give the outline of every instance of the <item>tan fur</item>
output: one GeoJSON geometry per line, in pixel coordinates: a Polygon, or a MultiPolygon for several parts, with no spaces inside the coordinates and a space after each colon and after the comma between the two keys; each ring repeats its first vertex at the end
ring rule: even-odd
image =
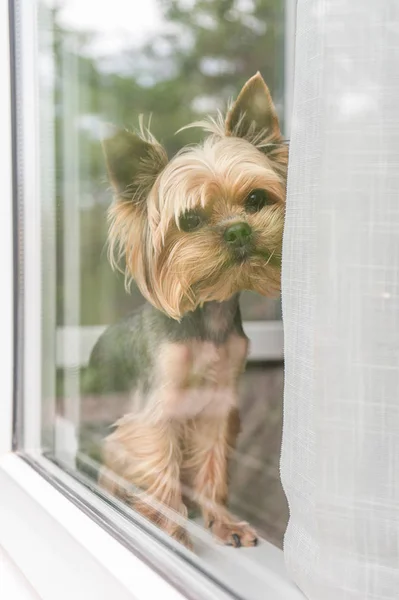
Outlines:
{"type": "Polygon", "coordinates": [[[252,290],[264,295],[277,295],[280,288],[280,270],[264,260],[265,253],[281,259],[285,203],[285,182],[275,171],[269,159],[247,141],[228,137],[221,138],[211,137],[201,147],[181,153],[163,169],[147,198],[148,214],[143,214],[142,209],[131,203],[116,202],[110,210],[110,230],[111,250],[116,255],[115,262],[125,256],[127,284],[134,278],[144,296],[156,306],[174,318],[179,318],[186,312],[209,300],[223,301],[242,289],[252,290]],[[234,264],[225,269],[229,258],[228,249],[220,245],[225,223],[247,221],[253,229],[258,253],[243,265],[234,264]],[[185,233],[179,229],[179,214],[197,206],[205,207],[209,212],[208,224],[197,232],[185,233]],[[277,202],[258,214],[249,215],[245,212],[244,201],[252,189],[266,189],[277,202]],[[223,286],[219,285],[223,273],[223,286]]]}
{"type": "Polygon", "coordinates": [[[205,415],[214,418],[220,416],[224,417],[237,402],[237,380],[243,369],[247,352],[247,341],[232,334],[225,344],[216,346],[213,342],[193,340],[185,344],[169,344],[160,351],[159,365],[157,369],[159,377],[156,388],[160,391],[154,399],[154,405],[150,402],[147,409],[153,416],[158,410],[160,419],[172,419],[176,421],[184,421],[205,415]]]}
{"type": "MultiPolygon", "coordinates": [[[[164,150],[147,130],[135,135],[125,132],[105,143],[109,172],[117,195],[109,213],[110,258],[114,267],[124,258],[127,287],[133,278],[145,297],[157,308],[176,320],[210,300],[222,302],[241,290],[252,290],[267,296],[279,293],[288,150],[282,139],[270,93],[258,73],[246,84],[225,118],[194,123],[210,134],[201,145],[183,149],[168,163],[164,150]],[[227,227],[244,222],[251,227],[253,249],[245,261],[231,260],[231,250],[222,238],[227,227]],[[203,210],[204,223],[197,231],[184,232],[179,219],[190,209],[203,210]],[[271,203],[254,213],[246,210],[246,202],[251,192],[258,189],[266,191],[271,203]],[[130,148],[125,165],[123,159],[126,147],[130,148]]],[[[228,483],[228,461],[238,433],[237,398],[238,377],[244,368],[247,354],[247,340],[232,333],[222,345],[196,339],[182,343],[162,342],[155,358],[153,393],[132,391],[131,412],[116,423],[116,430],[105,440],[105,467],[100,478],[100,483],[177,539],[189,546],[189,541],[180,520],[188,514],[182,495],[200,506],[206,524],[222,542],[236,546],[256,544],[256,532],[246,523],[240,522],[227,511],[228,483]]],[[[209,326],[216,330],[219,326],[216,320],[209,326]]]]}
{"type": "MultiPolygon", "coordinates": [[[[278,295],[280,287],[280,270],[277,263],[281,258],[285,203],[285,185],[288,151],[281,137],[273,105],[267,87],[260,76],[256,75],[247,84],[230,110],[224,123],[216,121],[194,123],[212,134],[201,145],[182,149],[168,164],[160,145],[150,133],[132,136],[135,143],[133,153],[144,142],[145,155],[135,166],[134,180],[122,192],[118,191],[115,202],[109,211],[110,262],[115,266],[124,258],[126,265],[126,286],[134,279],[145,297],[155,306],[177,320],[185,313],[210,300],[224,301],[238,291],[247,289],[269,296],[278,295]],[[256,251],[251,259],[242,264],[229,264],[229,251],[221,242],[226,223],[247,221],[253,230],[256,251]],[[207,213],[207,224],[197,232],[184,233],[179,226],[179,218],[185,211],[201,206],[207,213]],[[246,198],[251,191],[258,188],[266,190],[275,203],[257,214],[247,214],[244,205],[246,198]],[[267,116],[258,127],[255,121],[248,121],[246,106],[252,92],[259,100],[251,114],[255,118],[264,111],[267,116]],[[272,257],[270,261],[265,261],[265,256],[272,257]],[[151,141],[153,148],[146,148],[151,141]]],[[[116,168],[110,165],[110,176],[113,181],[116,168]]]]}
{"type": "MultiPolygon", "coordinates": [[[[100,484],[113,494],[119,497],[181,542],[190,545],[177,519],[163,513],[162,504],[185,518],[187,510],[182,498],[183,494],[192,501],[201,506],[206,523],[229,523],[229,539],[224,541],[233,544],[232,534],[237,532],[233,525],[238,521],[224,509],[227,498],[227,463],[238,433],[237,394],[237,380],[244,367],[247,353],[247,341],[232,334],[225,344],[217,346],[208,342],[195,341],[190,344],[169,343],[159,350],[157,370],[159,380],[156,385],[157,393],[140,408],[140,399],[133,397],[132,412],[118,421],[114,432],[106,440],[104,455],[105,470],[100,477],[100,484]],[[143,498],[143,491],[162,505],[154,507],[143,498]],[[115,473],[125,485],[119,486],[105,471],[115,473]],[[126,491],[126,483],[133,485],[126,491]]],[[[254,535],[249,538],[253,546],[254,535]]]]}
{"type": "Polygon", "coordinates": [[[168,518],[164,513],[164,505],[183,516],[187,517],[187,510],[182,501],[180,481],[181,453],[179,440],[180,436],[180,427],[170,427],[169,423],[151,423],[149,419],[129,415],[117,422],[117,430],[108,437],[105,449],[104,461],[108,470],[120,477],[124,485],[117,485],[111,477],[107,477],[106,472],[101,474],[99,483],[106,489],[129,504],[136,510],[151,520],[171,535],[182,541],[187,541],[180,525],[175,519],[168,518]],[[154,498],[160,505],[154,506],[146,500],[147,496],[154,498]],[[126,489],[126,484],[132,484],[131,489],[126,489]]]}

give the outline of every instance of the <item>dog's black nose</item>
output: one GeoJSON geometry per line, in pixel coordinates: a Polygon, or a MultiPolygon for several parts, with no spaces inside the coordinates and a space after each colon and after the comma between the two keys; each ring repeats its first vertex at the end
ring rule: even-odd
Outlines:
{"type": "Polygon", "coordinates": [[[239,222],[241,223],[236,223],[227,228],[224,233],[224,238],[227,243],[232,246],[237,248],[246,246],[249,243],[252,233],[251,227],[245,222],[239,222]]]}

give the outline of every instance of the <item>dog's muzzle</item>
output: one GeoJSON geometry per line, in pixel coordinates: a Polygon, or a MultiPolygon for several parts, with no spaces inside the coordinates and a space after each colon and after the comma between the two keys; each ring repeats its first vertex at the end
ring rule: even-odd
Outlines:
{"type": "Polygon", "coordinates": [[[226,229],[223,236],[225,241],[235,257],[239,260],[243,260],[250,255],[252,248],[252,230],[248,223],[244,222],[239,222],[231,225],[226,229]]]}

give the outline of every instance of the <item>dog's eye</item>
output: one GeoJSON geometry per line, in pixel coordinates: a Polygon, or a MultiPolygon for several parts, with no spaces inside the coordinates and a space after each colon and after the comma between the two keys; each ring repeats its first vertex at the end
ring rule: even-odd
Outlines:
{"type": "Polygon", "coordinates": [[[254,213],[259,211],[266,206],[270,205],[274,203],[265,190],[259,189],[254,189],[247,197],[245,205],[247,212],[254,213]]]}
{"type": "Polygon", "coordinates": [[[188,232],[192,231],[198,228],[202,224],[203,220],[202,216],[194,211],[190,211],[181,216],[179,221],[180,227],[183,231],[188,232]]]}

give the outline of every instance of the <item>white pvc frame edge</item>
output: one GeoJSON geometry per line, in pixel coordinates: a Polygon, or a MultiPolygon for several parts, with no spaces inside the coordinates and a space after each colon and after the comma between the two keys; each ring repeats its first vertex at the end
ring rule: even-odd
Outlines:
{"type": "Polygon", "coordinates": [[[120,600],[147,600],[151,598],[161,598],[165,600],[183,600],[183,596],[163,578],[98,525],[15,454],[9,454],[0,459],[0,488],[2,492],[0,515],[1,544],[6,552],[42,600],[79,600],[116,598],[120,600]]]}
{"type": "Polygon", "coordinates": [[[0,179],[2,183],[2,200],[0,204],[0,252],[2,267],[1,272],[3,285],[0,297],[0,329],[1,333],[0,348],[0,373],[2,400],[0,404],[0,457],[3,452],[10,451],[12,446],[12,413],[13,381],[13,253],[12,174],[11,102],[10,69],[10,61],[8,20],[8,9],[7,2],[3,1],[0,5],[0,80],[2,87],[2,92],[0,96],[0,130],[2,134],[0,138],[0,179]]]}
{"type": "Polygon", "coordinates": [[[18,568],[5,551],[0,544],[0,594],[2,598],[24,600],[41,600],[35,591],[26,579],[22,575],[18,568]]]}

